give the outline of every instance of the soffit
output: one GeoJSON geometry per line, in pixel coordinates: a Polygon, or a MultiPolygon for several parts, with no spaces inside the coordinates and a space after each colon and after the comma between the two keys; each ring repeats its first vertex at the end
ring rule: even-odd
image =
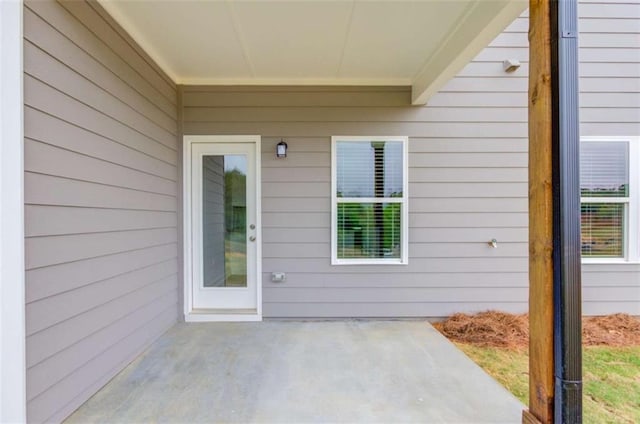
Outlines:
{"type": "Polygon", "coordinates": [[[414,89],[414,102],[422,102],[466,63],[526,8],[526,0],[473,0],[365,1],[344,0],[328,1],[279,1],[99,0],[104,8],[178,84],[251,85],[411,85],[414,89]]]}

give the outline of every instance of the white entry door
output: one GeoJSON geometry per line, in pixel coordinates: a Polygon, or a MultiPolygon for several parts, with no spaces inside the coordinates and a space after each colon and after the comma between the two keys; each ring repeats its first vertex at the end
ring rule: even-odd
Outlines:
{"type": "Polygon", "coordinates": [[[216,136],[212,137],[191,137],[201,142],[190,142],[191,222],[191,310],[193,314],[218,314],[236,316],[243,314],[259,318],[259,287],[258,280],[259,224],[257,186],[258,141],[250,137],[216,136]]]}

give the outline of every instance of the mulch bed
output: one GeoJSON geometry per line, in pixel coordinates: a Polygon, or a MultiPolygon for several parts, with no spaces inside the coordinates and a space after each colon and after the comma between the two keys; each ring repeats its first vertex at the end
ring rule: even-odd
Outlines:
{"type": "MultiPolygon", "coordinates": [[[[441,322],[434,323],[434,327],[451,340],[485,347],[490,346],[517,349],[522,349],[528,346],[529,337],[528,314],[517,315],[494,311],[488,311],[472,315],[458,313],[441,322]]],[[[604,345],[609,346],[640,346],[640,319],[626,314],[615,314],[604,316],[583,318],[583,345],[588,346],[604,345]]]]}

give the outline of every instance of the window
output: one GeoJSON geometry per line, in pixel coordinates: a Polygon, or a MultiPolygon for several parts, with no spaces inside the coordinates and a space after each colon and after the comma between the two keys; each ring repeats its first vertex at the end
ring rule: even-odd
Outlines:
{"type": "Polygon", "coordinates": [[[407,137],[332,137],[332,264],[406,264],[408,260],[408,244],[407,137]]]}
{"type": "Polygon", "coordinates": [[[640,261],[640,248],[638,240],[639,216],[638,204],[639,198],[638,185],[640,178],[638,167],[639,146],[638,139],[617,138],[590,138],[582,140],[580,158],[581,224],[581,249],[583,259],[595,261],[640,261]]]}

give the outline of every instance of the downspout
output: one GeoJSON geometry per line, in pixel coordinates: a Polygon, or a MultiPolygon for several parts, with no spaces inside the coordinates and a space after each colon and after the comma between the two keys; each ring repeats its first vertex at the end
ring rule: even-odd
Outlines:
{"type": "Polygon", "coordinates": [[[550,11],[551,34],[552,72],[553,120],[553,213],[554,313],[554,362],[555,366],[554,423],[582,423],[582,348],[581,325],[581,255],[580,232],[579,135],[578,72],[578,33],[577,0],[552,0],[550,11]]]}

